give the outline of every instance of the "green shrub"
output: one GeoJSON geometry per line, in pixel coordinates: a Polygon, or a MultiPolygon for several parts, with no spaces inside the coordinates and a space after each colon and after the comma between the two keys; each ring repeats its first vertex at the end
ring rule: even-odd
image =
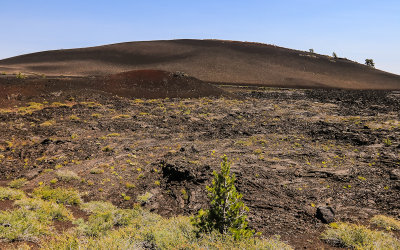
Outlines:
{"type": "Polygon", "coordinates": [[[230,167],[231,163],[228,161],[227,156],[223,156],[221,164],[221,173],[213,172],[214,177],[211,187],[207,186],[208,196],[210,200],[210,209],[205,211],[204,210],[200,210],[197,216],[194,217],[192,221],[194,225],[198,228],[199,232],[204,232],[209,233],[215,230],[224,235],[229,234],[233,235],[235,239],[239,240],[240,239],[252,236],[254,232],[247,228],[247,218],[246,214],[249,210],[242,200],[242,196],[236,189],[234,184],[235,180],[235,175],[230,173],[230,167]]]}
{"type": "Polygon", "coordinates": [[[8,185],[10,188],[14,188],[18,189],[22,187],[26,184],[27,180],[28,179],[22,178],[18,178],[20,179],[16,179],[10,182],[8,185]]]}
{"type": "Polygon", "coordinates": [[[322,234],[322,239],[331,244],[342,247],[358,249],[400,249],[400,241],[395,238],[391,235],[380,231],[371,230],[364,226],[355,225],[347,223],[331,223],[329,228],[322,234]]]}
{"type": "Polygon", "coordinates": [[[58,203],[74,205],[80,204],[82,202],[79,194],[76,190],[70,189],[66,189],[58,188],[54,189],[44,186],[46,187],[41,187],[34,190],[33,193],[35,196],[40,198],[44,200],[48,200],[53,201],[58,203]]]}
{"type": "Polygon", "coordinates": [[[25,195],[23,191],[14,189],[12,188],[0,187],[0,200],[19,200],[25,197],[25,195]]]}

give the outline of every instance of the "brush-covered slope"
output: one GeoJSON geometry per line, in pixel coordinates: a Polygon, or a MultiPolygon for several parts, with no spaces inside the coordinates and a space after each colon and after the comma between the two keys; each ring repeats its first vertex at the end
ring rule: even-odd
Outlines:
{"type": "Polygon", "coordinates": [[[0,61],[0,71],[14,73],[19,71],[50,75],[71,75],[78,76],[103,75],[138,69],[158,69],[172,72],[181,71],[204,81],[213,82],[246,84],[259,84],[269,86],[296,87],[323,87],[362,89],[400,89],[400,76],[378,70],[344,59],[335,59],[331,57],[302,51],[298,51],[265,44],[215,40],[172,40],[168,41],[154,41],[122,43],[88,48],[48,51],[24,55],[6,59],[0,61]]]}

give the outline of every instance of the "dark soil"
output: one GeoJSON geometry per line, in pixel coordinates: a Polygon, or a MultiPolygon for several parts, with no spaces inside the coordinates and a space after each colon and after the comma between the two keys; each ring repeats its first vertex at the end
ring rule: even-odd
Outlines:
{"type": "MultiPolygon", "coordinates": [[[[140,99],[119,97],[88,89],[80,93],[63,91],[58,93],[46,92],[38,96],[21,96],[17,107],[8,106],[0,111],[0,175],[3,181],[24,177],[29,180],[25,190],[31,190],[41,183],[54,187],[73,187],[84,193],[84,200],[108,200],[120,207],[129,208],[139,202],[145,207],[162,215],[193,214],[208,204],[205,188],[212,181],[212,171],[219,169],[221,158],[225,153],[232,162],[232,171],[237,175],[237,186],[250,210],[249,216],[250,226],[268,236],[277,234],[296,248],[330,248],[318,238],[326,226],[315,217],[317,206],[331,206],[335,211],[337,221],[365,222],[374,214],[383,214],[399,218],[400,211],[400,178],[395,170],[400,169],[400,138],[399,93],[387,91],[379,92],[364,91],[271,89],[225,86],[222,91],[238,98],[215,97],[193,98],[140,99]],[[58,176],[57,171],[72,170],[79,176],[78,180],[50,182],[58,176]],[[34,109],[19,109],[31,100],[43,104],[34,109]],[[138,201],[137,197],[146,194],[150,198],[138,201]]],[[[135,72],[112,77],[118,83],[122,77],[141,79],[135,72]]],[[[153,82],[157,82],[166,75],[152,73],[153,82]]],[[[88,218],[78,210],[73,213],[77,218],[88,218]]],[[[60,225],[61,231],[69,225],[60,225]]]]}
{"type": "Polygon", "coordinates": [[[8,200],[0,200],[0,211],[12,210],[14,207],[14,201],[8,200]]]}
{"type": "Polygon", "coordinates": [[[77,206],[68,206],[68,208],[72,213],[75,219],[82,219],[86,221],[87,221],[90,215],[84,211],[82,210],[77,206]]]}
{"type": "Polygon", "coordinates": [[[26,249],[22,246],[26,246],[26,245],[30,247],[29,249],[31,250],[35,250],[40,249],[40,245],[34,242],[29,242],[23,241],[25,242],[17,241],[15,242],[0,242],[0,249],[2,250],[19,249],[26,249]]]}

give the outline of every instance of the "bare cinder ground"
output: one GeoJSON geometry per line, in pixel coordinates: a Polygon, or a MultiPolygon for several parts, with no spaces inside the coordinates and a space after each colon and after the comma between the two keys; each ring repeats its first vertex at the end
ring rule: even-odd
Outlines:
{"type": "MultiPolygon", "coordinates": [[[[323,248],[329,247],[318,239],[325,226],[315,217],[316,207],[330,205],[336,210],[337,220],[365,223],[374,214],[384,214],[400,218],[400,176],[398,172],[400,165],[400,93],[393,91],[359,91],[280,89],[221,86],[223,93],[231,92],[231,97],[140,99],[119,97],[90,89],[75,91],[68,89],[44,92],[40,95],[20,96],[9,96],[17,107],[6,105],[0,112],[0,175],[4,184],[13,179],[23,177],[28,179],[27,191],[42,185],[73,187],[83,192],[86,200],[108,200],[121,207],[131,207],[138,196],[148,193],[149,198],[142,206],[166,216],[178,214],[193,214],[199,209],[207,206],[205,187],[212,179],[211,171],[219,169],[220,157],[225,153],[233,162],[233,171],[237,176],[237,185],[250,209],[250,225],[265,235],[279,234],[294,247],[323,248]],[[52,182],[65,169],[78,175],[76,180],[52,182]],[[125,200],[123,194],[130,196],[130,200],[125,200]]],[[[13,205],[2,204],[6,209],[13,205]]]]}
{"type": "Polygon", "coordinates": [[[288,49],[270,45],[255,43],[217,40],[187,40],[155,41],[122,43],[95,47],[65,50],[48,51],[36,53],[0,60],[0,72],[14,73],[18,72],[59,76],[81,76],[104,75],[139,69],[159,69],[169,71],[183,71],[201,80],[208,82],[251,84],[269,86],[311,88],[379,89],[400,89],[400,76],[374,69],[348,60],[344,58],[335,58],[318,54],[288,49]]]}

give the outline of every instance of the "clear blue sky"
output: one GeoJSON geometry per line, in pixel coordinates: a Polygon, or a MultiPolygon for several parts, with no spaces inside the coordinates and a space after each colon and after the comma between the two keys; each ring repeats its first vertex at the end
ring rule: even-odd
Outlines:
{"type": "Polygon", "coordinates": [[[189,0],[153,0],[132,1],[116,0],[112,1],[92,0],[71,0],[67,1],[43,0],[28,1],[24,0],[0,0],[0,24],[2,29],[0,34],[0,59],[22,54],[53,49],[84,47],[120,42],[187,38],[206,39],[222,39],[261,42],[301,50],[313,49],[318,53],[331,55],[334,50],[340,56],[363,63],[366,58],[373,58],[378,69],[400,74],[400,0],[394,0],[246,0],[203,0],[199,1],[189,0]]]}

